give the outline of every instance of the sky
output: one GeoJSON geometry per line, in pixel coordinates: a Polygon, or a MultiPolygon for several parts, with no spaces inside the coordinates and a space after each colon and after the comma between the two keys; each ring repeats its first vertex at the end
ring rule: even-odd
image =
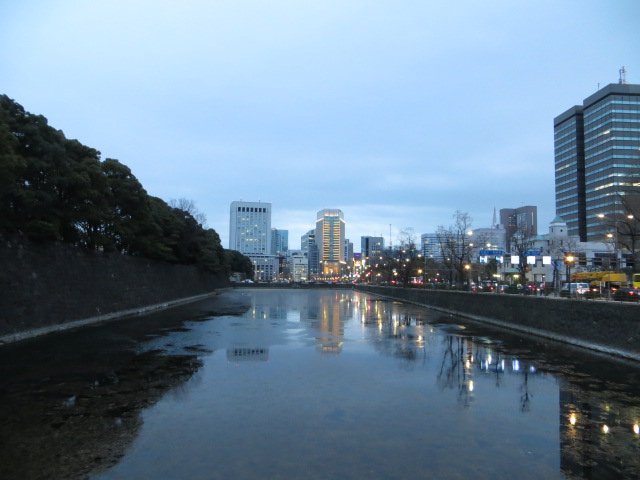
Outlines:
{"type": "Polygon", "coordinates": [[[553,119],[609,83],[618,83],[620,67],[627,68],[627,83],[640,83],[640,0],[447,0],[366,1],[148,0],[1,0],[0,5],[0,90],[30,112],[45,116],[53,127],[129,167],[150,195],[166,200],[191,199],[228,248],[230,203],[235,200],[272,202],[272,227],[289,231],[289,249],[300,249],[300,236],[314,228],[318,210],[337,207],[344,213],[347,235],[359,252],[361,235],[382,236],[396,242],[402,230],[412,229],[416,236],[453,224],[455,211],[468,212],[475,228],[491,227],[494,209],[538,206],[538,230],[545,234],[554,215],[553,119]]]}

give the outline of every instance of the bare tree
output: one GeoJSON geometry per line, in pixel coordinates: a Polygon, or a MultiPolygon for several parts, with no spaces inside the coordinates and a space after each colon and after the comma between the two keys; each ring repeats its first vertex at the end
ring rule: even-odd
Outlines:
{"type": "MultiPolygon", "coordinates": [[[[613,232],[613,244],[615,252],[619,250],[627,250],[631,255],[631,259],[633,263],[633,272],[640,272],[640,265],[638,265],[640,244],[640,192],[636,191],[629,191],[624,194],[618,194],[618,203],[621,207],[621,211],[614,214],[613,218],[606,217],[606,223],[613,232]]],[[[615,262],[618,263],[617,257],[615,262]]]]}
{"type": "Polygon", "coordinates": [[[516,231],[510,238],[511,253],[519,257],[517,268],[519,272],[520,283],[524,285],[527,279],[526,274],[529,269],[526,252],[534,245],[534,237],[532,228],[528,226],[523,226],[516,231]]]}
{"type": "MultiPolygon", "coordinates": [[[[557,292],[559,288],[561,280],[561,274],[560,265],[564,263],[563,259],[574,253],[575,255],[577,248],[577,243],[575,239],[576,238],[568,237],[568,239],[562,239],[552,240],[549,246],[549,250],[553,258],[556,259],[553,264],[553,285],[557,292]]],[[[568,273],[568,267],[565,262],[565,277],[569,282],[568,273]]]]}
{"type": "Polygon", "coordinates": [[[456,211],[453,216],[454,220],[453,224],[447,228],[443,226],[439,226],[436,232],[436,236],[442,252],[443,262],[449,269],[451,276],[450,281],[458,280],[461,284],[464,278],[465,265],[469,264],[471,255],[474,247],[471,241],[471,234],[472,220],[467,212],[456,211]],[[455,280],[452,275],[455,274],[455,280]]]}
{"type": "Polygon", "coordinates": [[[375,277],[384,276],[388,282],[397,282],[406,285],[410,283],[412,278],[418,276],[418,271],[422,265],[422,260],[416,242],[416,236],[413,228],[408,227],[401,231],[399,237],[399,244],[392,248],[387,249],[383,254],[380,263],[375,264],[376,269],[375,277]]]}
{"type": "Polygon", "coordinates": [[[176,208],[185,212],[191,215],[202,227],[206,227],[207,218],[205,214],[199,211],[194,201],[184,198],[178,199],[171,199],[169,202],[169,207],[176,208]]]}

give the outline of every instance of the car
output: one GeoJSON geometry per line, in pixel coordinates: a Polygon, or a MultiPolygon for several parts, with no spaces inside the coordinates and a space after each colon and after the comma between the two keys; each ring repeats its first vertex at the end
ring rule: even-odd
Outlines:
{"type": "Polygon", "coordinates": [[[559,293],[561,297],[566,297],[586,294],[590,288],[588,283],[565,283],[562,287],[559,293]]]}
{"type": "Polygon", "coordinates": [[[635,287],[622,287],[613,292],[612,297],[614,300],[623,301],[633,301],[637,302],[640,301],[640,289],[635,287]]]}

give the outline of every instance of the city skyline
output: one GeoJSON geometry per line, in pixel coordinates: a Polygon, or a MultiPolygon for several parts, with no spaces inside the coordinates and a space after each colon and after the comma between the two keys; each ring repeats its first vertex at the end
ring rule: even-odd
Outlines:
{"type": "Polygon", "coordinates": [[[450,225],[456,210],[468,212],[475,228],[490,226],[493,208],[537,205],[542,228],[555,217],[553,119],[573,103],[618,80],[618,70],[625,65],[628,83],[640,83],[640,33],[635,21],[640,15],[640,2],[568,1],[564,2],[458,1],[444,3],[411,1],[398,5],[373,4],[363,1],[308,3],[280,1],[268,5],[250,0],[228,5],[190,0],[184,2],[101,0],[79,3],[67,0],[37,4],[8,0],[0,8],[0,82],[3,92],[30,112],[44,117],[67,136],[127,165],[150,195],[166,199],[191,199],[228,246],[228,202],[244,198],[273,204],[272,226],[288,230],[293,243],[313,226],[314,213],[328,204],[341,209],[347,218],[347,237],[384,236],[388,243],[391,224],[393,243],[401,229],[413,228],[417,235],[450,225]]]}

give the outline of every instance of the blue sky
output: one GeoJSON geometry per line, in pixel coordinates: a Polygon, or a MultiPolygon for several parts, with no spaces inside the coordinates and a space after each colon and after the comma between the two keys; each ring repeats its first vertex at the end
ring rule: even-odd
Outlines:
{"type": "Polygon", "coordinates": [[[475,228],[489,227],[495,209],[538,205],[540,230],[544,233],[554,216],[553,118],[607,84],[618,82],[618,70],[625,65],[628,83],[640,83],[640,0],[595,0],[375,1],[330,1],[62,0],[4,0],[0,5],[0,90],[32,112],[46,116],[53,127],[129,166],[150,194],[168,200],[184,197],[193,200],[228,247],[229,207],[232,200],[272,202],[274,227],[289,230],[290,248],[299,248],[299,236],[315,226],[316,212],[327,207],[344,211],[348,235],[358,252],[362,235],[397,235],[401,229],[413,228],[417,235],[450,225],[456,209],[470,213],[475,228]]]}

